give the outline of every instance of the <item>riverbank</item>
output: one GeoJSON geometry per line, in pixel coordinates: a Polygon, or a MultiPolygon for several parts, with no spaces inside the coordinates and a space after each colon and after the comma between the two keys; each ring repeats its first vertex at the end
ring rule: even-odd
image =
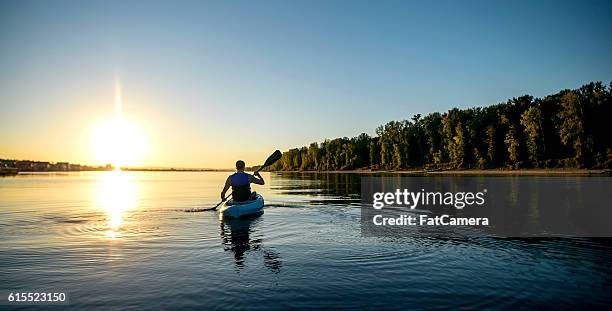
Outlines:
{"type": "Polygon", "coordinates": [[[275,171],[278,172],[305,173],[352,173],[368,175],[377,174],[396,174],[422,176],[434,176],[438,175],[449,176],[453,176],[457,175],[464,176],[507,176],[511,175],[526,176],[607,176],[612,176],[612,170],[608,169],[521,169],[517,170],[503,169],[477,169],[455,170],[379,170],[360,169],[356,170],[343,170],[321,171],[275,171]]]}
{"type": "Polygon", "coordinates": [[[18,169],[14,168],[0,168],[0,176],[8,176],[15,175],[19,173],[18,169]]]}
{"type": "MultiPolygon", "coordinates": [[[[478,169],[454,170],[380,170],[359,169],[355,170],[341,170],[319,171],[308,170],[300,171],[267,171],[271,173],[331,173],[372,175],[383,174],[396,174],[418,176],[515,176],[608,176],[612,176],[612,170],[608,169],[521,169],[517,170],[503,169],[488,169],[484,170],[478,169]]],[[[121,171],[148,172],[234,172],[230,169],[150,169],[128,168],[122,168],[121,171]]],[[[14,171],[3,175],[15,175],[19,173],[64,172],[68,171],[36,171],[18,172],[14,171]]],[[[249,173],[253,170],[247,170],[249,173]]]]}

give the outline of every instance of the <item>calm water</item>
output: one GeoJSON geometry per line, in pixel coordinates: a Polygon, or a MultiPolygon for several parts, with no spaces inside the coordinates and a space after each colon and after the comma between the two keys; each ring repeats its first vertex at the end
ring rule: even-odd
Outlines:
{"type": "Polygon", "coordinates": [[[301,308],[419,309],[444,308],[462,309],[485,308],[503,309],[596,307],[603,308],[612,303],[612,242],[602,239],[506,239],[484,238],[460,239],[425,238],[368,238],[360,236],[359,177],[351,174],[265,174],[266,186],[254,188],[266,198],[265,214],[255,219],[223,222],[215,212],[188,213],[184,210],[215,205],[227,173],[183,173],[100,172],[96,173],[34,174],[0,178],[0,290],[60,289],[70,293],[71,306],[76,309],[117,307],[126,308],[238,308],[261,309],[301,308]]]}

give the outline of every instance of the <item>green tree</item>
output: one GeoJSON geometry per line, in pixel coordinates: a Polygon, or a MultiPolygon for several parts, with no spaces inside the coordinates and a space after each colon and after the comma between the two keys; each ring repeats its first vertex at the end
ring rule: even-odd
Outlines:
{"type": "Polygon", "coordinates": [[[523,112],[520,123],[523,127],[523,130],[526,136],[526,142],[529,160],[535,165],[538,166],[544,147],[545,149],[542,133],[542,123],[540,110],[538,106],[532,106],[523,112]]]}
{"type": "Polygon", "coordinates": [[[516,127],[509,119],[506,115],[501,115],[501,123],[508,126],[508,129],[505,136],[504,142],[507,147],[508,157],[511,167],[518,167],[520,159],[519,150],[520,145],[516,129],[516,127]]]}
{"type": "Polygon", "coordinates": [[[381,151],[380,149],[379,138],[373,138],[370,143],[369,152],[369,154],[370,166],[373,167],[377,166],[381,164],[380,159],[381,151]]]}
{"type": "Polygon", "coordinates": [[[487,155],[489,163],[495,163],[496,161],[496,133],[495,128],[493,125],[489,125],[486,129],[486,135],[487,155]]]}
{"type": "Polygon", "coordinates": [[[439,164],[445,161],[444,148],[442,144],[443,139],[442,128],[442,118],[441,114],[436,112],[428,115],[423,119],[423,126],[424,134],[426,138],[427,150],[427,154],[425,158],[425,163],[430,163],[439,164]]]}
{"type": "Polygon", "coordinates": [[[393,161],[392,164],[394,168],[398,169],[402,167],[402,152],[401,148],[399,144],[394,144],[393,147],[393,158],[392,156],[393,161]]]}
{"type": "Polygon", "coordinates": [[[583,107],[576,92],[572,91],[567,91],[561,96],[560,101],[561,110],[559,111],[558,116],[560,120],[559,129],[559,133],[561,141],[564,145],[571,147],[574,151],[573,164],[578,167],[582,167],[584,163],[583,155],[584,157],[584,136],[585,132],[583,107]]]}

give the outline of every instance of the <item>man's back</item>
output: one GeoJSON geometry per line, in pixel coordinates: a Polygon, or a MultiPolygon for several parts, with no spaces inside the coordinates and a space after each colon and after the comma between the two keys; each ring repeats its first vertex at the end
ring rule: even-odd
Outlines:
{"type": "Polygon", "coordinates": [[[250,184],[253,176],[244,172],[236,172],[228,177],[227,181],[232,188],[232,194],[234,201],[244,201],[249,200],[251,193],[250,184]]]}
{"type": "Polygon", "coordinates": [[[240,161],[237,164],[237,172],[229,176],[228,177],[221,195],[222,200],[224,200],[224,196],[227,190],[231,187],[232,191],[233,201],[245,201],[249,200],[251,196],[251,192],[250,183],[253,183],[263,185],[264,181],[257,171],[252,175],[244,172],[244,162],[240,161]]]}

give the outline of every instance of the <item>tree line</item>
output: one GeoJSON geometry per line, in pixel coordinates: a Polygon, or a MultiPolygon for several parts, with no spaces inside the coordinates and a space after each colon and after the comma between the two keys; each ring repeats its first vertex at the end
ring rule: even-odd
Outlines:
{"type": "Polygon", "coordinates": [[[313,170],[317,171],[346,170],[363,168],[380,169],[400,169],[423,168],[433,169],[540,168],[612,168],[612,120],[606,120],[612,117],[612,83],[606,86],[599,82],[592,82],[574,90],[564,90],[540,99],[525,95],[492,106],[463,109],[454,108],[444,113],[433,112],[423,117],[418,113],[407,120],[389,122],[376,128],[376,137],[364,133],[352,138],[337,138],[286,151],[280,160],[272,166],[269,170],[288,171],[313,170]]]}

